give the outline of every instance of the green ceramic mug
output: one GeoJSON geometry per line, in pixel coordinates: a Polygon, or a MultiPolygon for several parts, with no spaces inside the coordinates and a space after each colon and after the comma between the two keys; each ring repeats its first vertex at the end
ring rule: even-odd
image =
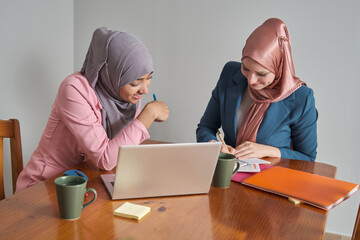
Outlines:
{"type": "Polygon", "coordinates": [[[97,197],[97,193],[94,189],[90,188],[86,188],[87,182],[85,178],[78,176],[62,176],[55,179],[55,184],[57,197],[60,216],[61,218],[69,220],[75,220],[79,218],[81,213],[84,208],[93,202],[97,197]],[[83,205],[85,194],[90,191],[93,192],[94,196],[88,203],[84,204],[83,205]]]}
{"type": "Polygon", "coordinates": [[[236,160],[236,156],[231,154],[225,153],[220,153],[214,175],[213,180],[213,186],[216,187],[222,188],[226,188],[230,186],[231,179],[233,175],[237,172],[240,166],[240,165],[236,160]],[[236,168],[234,169],[235,164],[236,164],[236,168]]]}

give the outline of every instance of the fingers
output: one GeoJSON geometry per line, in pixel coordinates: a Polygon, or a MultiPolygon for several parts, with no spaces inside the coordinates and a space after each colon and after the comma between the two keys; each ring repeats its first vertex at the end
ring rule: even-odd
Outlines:
{"type": "Polygon", "coordinates": [[[222,145],[221,150],[221,152],[226,153],[230,153],[228,146],[226,146],[222,145]]]}
{"type": "Polygon", "coordinates": [[[227,146],[222,146],[221,148],[221,152],[225,153],[234,154],[235,153],[235,149],[229,145],[225,145],[227,146]]]}
{"type": "Polygon", "coordinates": [[[238,157],[240,159],[254,158],[273,157],[281,157],[281,153],[279,149],[275,147],[247,141],[243,143],[236,147],[234,155],[238,157]]]}
{"type": "Polygon", "coordinates": [[[233,154],[238,158],[236,159],[243,160],[251,158],[257,158],[253,155],[255,154],[251,152],[249,153],[244,153],[238,154],[240,153],[233,154]]]}
{"type": "Polygon", "coordinates": [[[154,111],[156,112],[156,116],[155,121],[160,122],[162,122],[168,119],[169,115],[169,109],[167,105],[162,101],[152,101],[154,102],[150,102],[155,105],[154,111]]]}
{"type": "Polygon", "coordinates": [[[169,109],[167,105],[162,101],[153,101],[146,104],[145,108],[153,117],[154,115],[154,121],[161,122],[162,122],[168,119],[169,115],[169,109]]]}
{"type": "Polygon", "coordinates": [[[161,101],[152,101],[145,105],[143,109],[137,118],[140,122],[142,122],[144,126],[148,129],[154,121],[161,122],[162,122],[168,119],[169,115],[169,109],[167,105],[163,102],[161,101]]]}
{"type": "Polygon", "coordinates": [[[236,148],[233,154],[239,159],[243,160],[244,159],[257,157],[258,153],[257,151],[256,144],[251,142],[247,142],[249,141],[245,142],[236,147],[236,148]]]}
{"type": "Polygon", "coordinates": [[[229,153],[232,154],[236,153],[235,152],[235,149],[232,147],[228,145],[227,145],[229,153]]]}

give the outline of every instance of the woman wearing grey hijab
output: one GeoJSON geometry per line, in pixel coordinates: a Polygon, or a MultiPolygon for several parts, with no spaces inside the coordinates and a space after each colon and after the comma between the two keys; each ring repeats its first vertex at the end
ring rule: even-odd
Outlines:
{"type": "Polygon", "coordinates": [[[83,161],[87,161],[99,168],[105,170],[110,170],[115,167],[119,146],[139,144],[150,136],[147,130],[154,121],[164,122],[169,116],[168,106],[161,101],[148,102],[141,111],[141,97],[148,92],[148,87],[151,81],[151,76],[153,69],[152,59],[147,48],[137,37],[130,33],[113,31],[103,27],[95,30],[81,71],[68,76],[60,85],[48,122],[38,146],[18,178],[16,191],[20,191],[50,177],[73,167],[83,161]]]}

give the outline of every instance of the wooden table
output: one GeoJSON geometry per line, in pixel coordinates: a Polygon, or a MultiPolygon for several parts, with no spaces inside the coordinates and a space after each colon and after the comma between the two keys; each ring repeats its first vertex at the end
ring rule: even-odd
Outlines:
{"type": "MultiPolygon", "coordinates": [[[[91,166],[84,162],[76,167],[89,177],[88,187],[95,188],[98,194],[97,200],[83,210],[80,219],[73,221],[61,220],[59,216],[54,181],[55,177],[49,179],[4,200],[0,201],[0,239],[121,239],[125,240],[148,239],[164,239],[168,240],[179,239],[183,240],[196,239],[290,239],[322,239],[327,217],[327,212],[305,204],[295,205],[283,197],[251,188],[236,182],[232,182],[230,188],[224,189],[211,187],[210,194],[186,196],[150,198],[145,199],[127,200],[130,202],[150,206],[152,211],[139,222],[134,220],[118,217],[111,213],[126,201],[112,201],[109,196],[100,178],[100,174],[107,173],[91,166]]],[[[269,159],[276,165],[304,171],[331,177],[335,176],[336,168],[328,164],[284,159],[269,159]]]]}

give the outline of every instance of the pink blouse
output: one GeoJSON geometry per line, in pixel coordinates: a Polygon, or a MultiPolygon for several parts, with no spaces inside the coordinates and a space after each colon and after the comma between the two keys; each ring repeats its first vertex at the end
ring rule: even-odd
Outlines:
{"type": "MultiPolygon", "coordinates": [[[[95,166],[103,170],[109,171],[115,167],[117,162],[118,149],[120,145],[132,145],[139,144],[149,137],[149,133],[142,123],[135,118],[116,138],[109,140],[105,131],[102,125],[102,107],[95,92],[83,75],[77,72],[67,77],[61,84],[56,98],[52,107],[51,113],[39,144],[37,148],[32,155],[30,160],[25,167],[19,176],[17,181],[16,192],[20,191],[57,174],[73,167],[83,161],[88,161],[95,166]]],[[[140,104],[136,114],[136,118],[141,108],[140,104]]]]}

